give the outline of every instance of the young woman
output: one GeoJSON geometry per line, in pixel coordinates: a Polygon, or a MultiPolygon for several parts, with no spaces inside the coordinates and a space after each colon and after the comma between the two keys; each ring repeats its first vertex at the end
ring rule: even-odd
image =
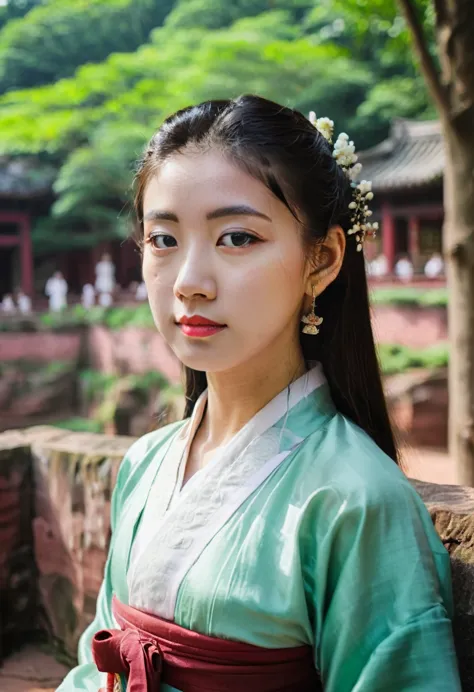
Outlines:
{"type": "Polygon", "coordinates": [[[387,414],[372,334],[362,244],[374,227],[369,222],[370,183],[352,183],[360,171],[352,144],[344,134],[332,145],[332,121],[314,119],[253,95],[230,101],[213,101],[183,110],[168,118],[149,144],[137,173],[136,207],[141,223],[144,279],[157,328],[186,369],[186,419],[144,436],[132,446],[121,466],[112,508],[113,537],[95,619],[81,640],[78,665],[59,688],[61,692],[115,687],[136,691],[319,690],[330,692],[456,692],[460,689],[450,621],[452,606],[449,558],[435,532],[426,509],[397,464],[397,452],[387,414]]]}

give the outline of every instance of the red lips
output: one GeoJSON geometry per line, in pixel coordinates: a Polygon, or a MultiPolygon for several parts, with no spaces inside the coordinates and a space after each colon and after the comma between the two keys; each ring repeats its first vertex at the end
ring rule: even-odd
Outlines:
{"type": "Polygon", "coordinates": [[[209,337],[220,332],[226,328],[226,325],[221,324],[198,315],[195,315],[190,317],[183,316],[178,323],[183,334],[189,337],[196,338],[200,338],[209,337]]]}
{"type": "Polygon", "coordinates": [[[195,315],[190,317],[183,316],[179,321],[180,324],[198,326],[208,326],[218,327],[222,327],[226,326],[198,315],[195,315]]]}
{"type": "Polygon", "coordinates": [[[179,327],[185,336],[191,337],[195,339],[200,339],[217,334],[226,328],[227,325],[207,319],[207,317],[201,317],[201,315],[194,315],[191,317],[182,316],[178,323],[179,327]]]}

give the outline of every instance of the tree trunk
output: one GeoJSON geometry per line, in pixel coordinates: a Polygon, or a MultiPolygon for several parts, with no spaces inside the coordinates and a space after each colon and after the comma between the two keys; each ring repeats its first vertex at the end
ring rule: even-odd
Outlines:
{"type": "Polygon", "coordinates": [[[443,237],[448,279],[448,308],[450,351],[449,382],[449,452],[457,467],[457,483],[474,486],[474,38],[474,0],[433,0],[436,22],[438,52],[441,69],[440,75],[430,52],[415,0],[398,0],[410,29],[422,72],[438,109],[443,126],[446,150],[446,165],[444,177],[444,189],[445,221],[443,237]]]}
{"type": "Polygon", "coordinates": [[[474,486],[474,118],[466,113],[459,123],[445,122],[446,165],[444,182],[445,192],[445,211],[444,244],[447,266],[449,295],[448,312],[450,345],[449,388],[450,405],[449,418],[449,452],[457,467],[457,482],[463,485],[474,486]]]}
{"type": "Polygon", "coordinates": [[[474,0],[434,0],[436,15],[438,49],[442,71],[441,80],[446,96],[446,106],[441,112],[444,128],[447,161],[445,175],[445,204],[446,214],[444,240],[448,270],[449,307],[448,312],[451,349],[449,384],[450,407],[449,420],[449,447],[451,458],[456,462],[458,483],[474,486],[474,43],[473,39],[474,23],[474,0]]]}

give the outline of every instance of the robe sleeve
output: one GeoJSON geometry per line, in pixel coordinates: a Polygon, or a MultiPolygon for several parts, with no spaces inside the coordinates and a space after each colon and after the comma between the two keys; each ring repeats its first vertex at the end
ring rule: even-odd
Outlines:
{"type": "Polygon", "coordinates": [[[406,479],[391,479],[379,487],[346,494],[340,490],[333,490],[332,515],[326,506],[325,516],[330,515],[329,523],[320,522],[324,528],[318,530],[317,561],[314,588],[316,594],[315,615],[315,648],[316,664],[321,673],[325,692],[457,692],[461,690],[451,624],[452,598],[449,556],[436,533],[425,505],[406,479]]]}
{"type": "Polygon", "coordinates": [[[130,468],[129,462],[129,455],[126,455],[120,466],[115,487],[113,491],[111,503],[111,520],[112,538],[104,573],[104,578],[99,593],[96,608],[96,614],[93,621],[81,636],[78,649],[78,655],[79,665],[72,669],[57,689],[57,692],[97,692],[101,687],[105,687],[106,677],[98,671],[92,657],[91,644],[94,634],[101,629],[116,627],[112,613],[112,605],[113,587],[110,563],[114,540],[114,532],[122,503],[122,488],[130,468]]]}

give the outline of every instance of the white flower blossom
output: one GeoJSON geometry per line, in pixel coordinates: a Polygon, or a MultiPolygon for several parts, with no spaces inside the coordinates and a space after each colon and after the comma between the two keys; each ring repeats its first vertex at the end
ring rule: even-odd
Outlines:
{"type": "Polygon", "coordinates": [[[372,191],[372,184],[370,181],[362,180],[357,187],[358,190],[364,195],[372,191]]]}
{"type": "Polygon", "coordinates": [[[327,117],[323,117],[316,120],[315,124],[316,128],[325,139],[331,143],[332,139],[334,128],[334,122],[327,117]]]}
{"type": "Polygon", "coordinates": [[[355,163],[355,165],[350,168],[347,172],[349,177],[352,181],[355,181],[359,176],[362,169],[362,164],[360,163],[355,163]]]}
{"type": "MultiPolygon", "coordinates": [[[[355,235],[356,247],[358,252],[362,251],[367,235],[374,236],[380,225],[376,222],[372,223],[367,220],[373,215],[367,204],[375,197],[372,191],[372,182],[365,180],[357,183],[362,169],[362,164],[358,162],[358,157],[355,152],[355,145],[347,133],[343,132],[338,136],[333,148],[333,157],[340,166],[351,183],[353,190],[353,198],[348,207],[352,212],[351,219],[352,227],[347,230],[347,235],[355,235]]],[[[334,130],[334,122],[328,118],[317,118],[315,111],[310,111],[309,120],[326,140],[331,143],[334,130]]]]}

